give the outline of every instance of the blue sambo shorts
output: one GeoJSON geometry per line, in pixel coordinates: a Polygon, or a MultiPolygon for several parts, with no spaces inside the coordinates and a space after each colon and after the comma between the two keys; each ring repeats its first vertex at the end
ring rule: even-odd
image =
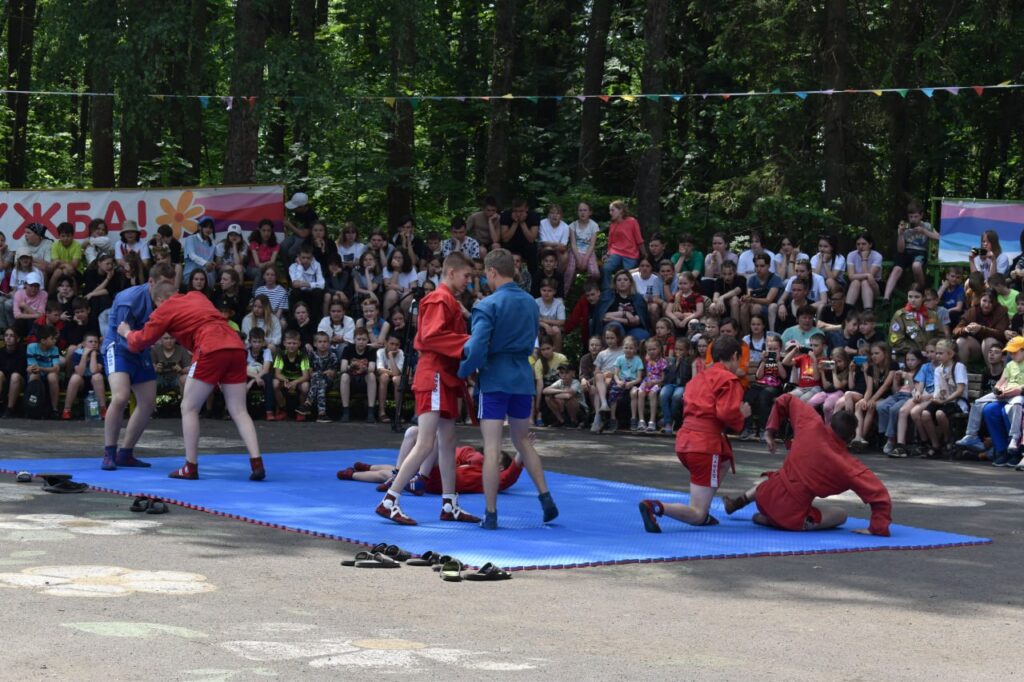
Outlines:
{"type": "Polygon", "coordinates": [[[504,420],[506,416],[513,419],[530,419],[532,411],[533,396],[528,394],[514,394],[503,392],[490,392],[486,393],[480,392],[478,406],[478,419],[504,420]]]}
{"type": "Polygon", "coordinates": [[[139,384],[156,380],[156,372],[149,353],[135,353],[117,348],[117,345],[112,343],[107,348],[105,354],[104,370],[108,377],[115,372],[123,372],[128,374],[132,385],[139,384]]]}

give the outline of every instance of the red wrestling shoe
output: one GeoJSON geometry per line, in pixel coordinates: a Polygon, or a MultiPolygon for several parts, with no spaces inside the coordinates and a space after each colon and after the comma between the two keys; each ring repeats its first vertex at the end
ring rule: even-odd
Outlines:
{"type": "Polygon", "coordinates": [[[401,525],[417,525],[417,522],[403,513],[399,505],[398,499],[388,492],[375,510],[377,514],[392,521],[401,525]]]}
{"type": "Polygon", "coordinates": [[[187,462],[180,468],[170,473],[169,477],[177,479],[192,480],[198,480],[198,465],[187,462]]]}
{"type": "Polygon", "coordinates": [[[646,531],[650,533],[660,533],[661,531],[657,518],[664,513],[664,508],[661,502],[656,500],[642,500],[639,504],[639,509],[643,522],[646,531]]]}
{"type": "Polygon", "coordinates": [[[458,494],[450,496],[443,497],[443,506],[439,517],[441,521],[452,521],[457,522],[480,523],[480,518],[473,515],[460,508],[457,502],[458,494]]]}

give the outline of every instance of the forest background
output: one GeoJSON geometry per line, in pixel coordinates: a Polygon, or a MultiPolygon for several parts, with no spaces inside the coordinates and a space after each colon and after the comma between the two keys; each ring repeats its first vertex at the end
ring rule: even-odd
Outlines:
{"type": "Polygon", "coordinates": [[[278,182],[311,195],[318,212],[335,226],[352,219],[365,233],[412,212],[422,225],[444,230],[454,215],[467,215],[489,193],[504,205],[516,195],[539,207],[558,201],[572,220],[576,200],[589,200],[603,221],[611,198],[627,198],[646,233],[693,231],[703,243],[717,230],[739,235],[756,226],[774,239],[869,229],[886,245],[909,197],[956,196],[1003,199],[1024,197],[1024,93],[1015,88],[972,91],[969,86],[1024,81],[1024,3],[1009,0],[741,0],[493,0],[7,0],[1,12],[7,87],[14,90],[110,93],[114,96],[8,94],[0,113],[0,139],[6,148],[0,179],[7,188],[164,186],[278,182]],[[957,91],[747,97],[617,98],[613,95],[961,86],[957,91]],[[575,95],[612,95],[581,102],[575,95]],[[491,98],[434,100],[434,96],[491,98]]]}

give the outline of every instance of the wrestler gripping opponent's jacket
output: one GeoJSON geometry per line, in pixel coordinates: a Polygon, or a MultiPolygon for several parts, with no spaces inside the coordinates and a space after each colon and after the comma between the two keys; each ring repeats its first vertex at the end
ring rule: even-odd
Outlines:
{"type": "Polygon", "coordinates": [[[420,354],[412,387],[416,392],[430,392],[434,390],[436,377],[447,386],[456,388],[464,385],[457,375],[465,344],[469,337],[459,304],[451,291],[443,283],[419,302],[418,327],[414,347],[420,354]]]}
{"type": "Polygon", "coordinates": [[[847,446],[821,418],[815,410],[789,393],[776,400],[765,430],[777,433],[788,419],[796,435],[788,447],[788,454],[781,468],[768,474],[769,478],[757,488],[756,501],[759,509],[779,528],[800,531],[815,498],[824,498],[851,490],[871,507],[870,532],[875,535],[888,536],[891,519],[891,499],[885,486],[869,468],[849,453],[847,446]]]}
{"type": "Polygon", "coordinates": [[[741,431],[745,419],[739,409],[743,396],[743,388],[737,376],[722,363],[716,363],[693,378],[686,387],[682,426],[676,436],[676,453],[719,455],[722,460],[733,460],[732,447],[726,435],[726,430],[741,431]]]}

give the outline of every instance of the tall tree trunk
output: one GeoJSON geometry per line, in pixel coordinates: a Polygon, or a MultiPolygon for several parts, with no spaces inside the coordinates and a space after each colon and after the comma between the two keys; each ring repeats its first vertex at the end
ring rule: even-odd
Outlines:
{"type": "MultiPolygon", "coordinates": [[[[289,65],[292,60],[285,57],[291,52],[291,20],[292,16],[290,0],[272,0],[270,26],[270,48],[276,52],[276,57],[270,65],[269,77],[272,90],[283,87],[288,95],[292,89],[287,86],[289,82],[289,65]]],[[[287,153],[287,121],[290,102],[288,97],[280,97],[277,102],[268,102],[265,108],[267,115],[267,153],[278,163],[283,163],[287,153]]]]}
{"type": "MultiPolygon", "coordinates": [[[[36,14],[36,0],[9,0],[7,4],[7,14],[8,36],[7,44],[8,62],[8,87],[12,89],[26,91],[32,88],[32,60],[36,14]]],[[[24,186],[27,174],[27,143],[29,103],[29,95],[12,93],[7,96],[8,106],[13,114],[11,129],[11,141],[8,153],[7,180],[10,186],[16,188],[24,186]]]]}
{"type": "Polygon", "coordinates": [[[500,206],[504,204],[507,196],[510,119],[511,113],[510,101],[500,98],[511,91],[514,65],[516,0],[497,0],[495,12],[495,31],[494,35],[489,129],[485,183],[489,194],[497,198],[500,206]]]}
{"type": "MultiPolygon", "coordinates": [[[[206,54],[206,31],[210,18],[209,0],[190,0],[191,16],[186,81],[189,92],[200,93],[204,92],[203,68],[206,54]]],[[[202,104],[196,98],[184,99],[184,128],[181,140],[182,156],[190,165],[183,175],[184,184],[196,185],[201,183],[203,137],[202,132],[202,104]]]]}
{"type": "MultiPolygon", "coordinates": [[[[88,10],[96,23],[87,38],[86,84],[89,90],[96,92],[113,92],[109,45],[114,43],[117,26],[117,11],[114,3],[103,0],[91,0],[88,10]]],[[[92,98],[89,122],[92,186],[99,188],[109,188],[115,185],[114,154],[114,98],[105,96],[92,98]]]]}
{"type": "Polygon", "coordinates": [[[848,96],[839,92],[847,87],[847,82],[850,59],[847,24],[848,0],[826,0],[825,27],[821,49],[821,59],[823,82],[826,89],[833,89],[838,93],[824,99],[824,140],[825,200],[830,204],[837,201],[841,202],[840,216],[848,217],[848,210],[843,210],[847,193],[847,163],[846,132],[848,109],[848,96]]]}
{"type": "MultiPolygon", "coordinates": [[[[584,78],[583,95],[597,95],[601,94],[611,15],[611,0],[593,0],[584,65],[584,78]]],[[[577,181],[585,180],[591,177],[599,164],[600,152],[599,135],[602,112],[602,102],[597,99],[587,99],[583,102],[580,132],[580,143],[576,174],[577,181]]]]}
{"type": "Polygon", "coordinates": [[[557,0],[550,3],[540,3],[541,8],[547,6],[542,12],[546,15],[544,23],[539,29],[541,33],[539,48],[535,50],[534,69],[537,75],[536,94],[546,96],[537,102],[534,123],[541,128],[549,128],[558,121],[558,102],[551,97],[561,95],[566,91],[570,62],[576,53],[571,48],[573,40],[573,17],[582,11],[580,0],[557,0]]]}
{"type": "MultiPolygon", "coordinates": [[[[316,0],[296,0],[296,24],[298,44],[298,53],[296,61],[298,82],[302,84],[301,91],[306,94],[315,92],[318,62],[316,41],[316,0]]],[[[298,107],[294,117],[293,140],[300,150],[294,163],[298,177],[307,177],[309,173],[309,141],[307,132],[310,107],[307,101],[303,106],[298,107]]]]}
{"type": "Polygon", "coordinates": [[[267,3],[263,0],[237,0],[235,16],[235,45],[231,79],[232,107],[229,113],[229,124],[223,178],[224,183],[254,183],[256,179],[259,123],[257,112],[258,101],[254,99],[251,104],[245,99],[261,97],[263,84],[264,46],[267,38],[268,12],[267,3]]]}
{"type": "MultiPolygon", "coordinates": [[[[641,113],[649,138],[648,146],[640,158],[636,179],[637,217],[642,227],[656,231],[660,218],[661,171],[663,153],[662,146],[665,124],[665,103],[659,98],[654,101],[644,99],[641,103],[641,113]]],[[[644,23],[644,38],[646,50],[641,80],[644,93],[662,93],[664,82],[662,73],[668,27],[668,14],[669,0],[648,0],[644,23]]]]}
{"type": "MultiPolygon", "coordinates": [[[[399,217],[412,213],[412,187],[414,171],[414,124],[412,103],[408,100],[397,100],[391,120],[392,128],[388,143],[388,168],[390,177],[386,191],[387,214],[389,227],[397,226],[399,217]]],[[[396,9],[391,19],[390,57],[392,92],[399,93],[405,91],[415,60],[415,27],[413,14],[408,8],[396,9]]]]}
{"type": "Polygon", "coordinates": [[[138,145],[139,127],[134,121],[138,113],[127,106],[122,108],[119,132],[119,143],[118,174],[117,183],[119,187],[137,187],[139,179],[139,168],[140,158],[138,145]]]}
{"type": "MultiPolygon", "coordinates": [[[[911,177],[912,120],[908,99],[895,94],[886,95],[891,163],[889,176],[888,209],[884,218],[884,225],[893,225],[903,217],[907,199],[911,193],[910,181],[911,177]]],[[[913,82],[913,45],[907,41],[920,34],[921,20],[916,4],[908,5],[906,0],[892,0],[889,11],[891,29],[889,34],[894,42],[895,55],[892,78],[894,83],[913,82]]]]}

